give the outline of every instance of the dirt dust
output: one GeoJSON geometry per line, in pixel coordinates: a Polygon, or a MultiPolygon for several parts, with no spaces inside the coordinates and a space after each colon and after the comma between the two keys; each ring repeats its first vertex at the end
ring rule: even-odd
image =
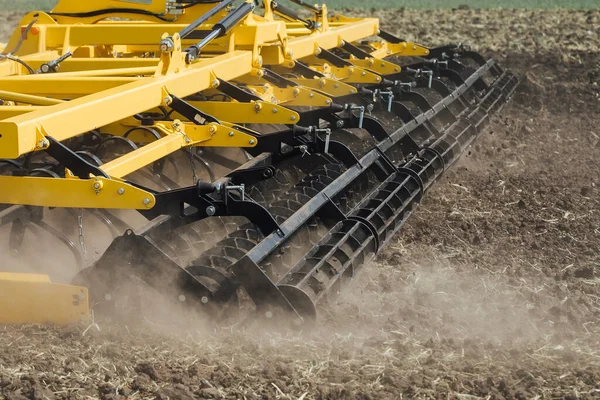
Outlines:
{"type": "MultiPolygon", "coordinates": [[[[385,253],[333,304],[321,311],[321,324],[310,332],[266,331],[255,328],[190,326],[185,328],[152,330],[150,324],[108,324],[86,330],[45,327],[0,327],[0,398],[13,399],[76,398],[249,399],[600,399],[600,107],[600,11],[447,10],[422,12],[403,10],[370,12],[383,20],[383,28],[428,45],[440,45],[450,41],[468,42],[478,50],[492,56],[519,76],[521,83],[511,103],[492,122],[489,130],[433,190],[385,253]]],[[[0,21],[17,19],[0,15],[0,21]]]]}

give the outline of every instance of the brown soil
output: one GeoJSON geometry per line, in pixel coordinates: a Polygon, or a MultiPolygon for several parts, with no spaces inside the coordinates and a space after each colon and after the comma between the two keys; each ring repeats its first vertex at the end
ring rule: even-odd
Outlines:
{"type": "Polygon", "coordinates": [[[432,46],[453,40],[471,43],[517,73],[522,82],[513,100],[493,122],[490,129],[452,171],[433,189],[416,214],[380,258],[338,302],[322,312],[321,325],[312,332],[267,332],[254,328],[209,329],[196,325],[179,328],[139,326],[102,326],[88,330],[39,327],[0,328],[0,398],[111,398],[352,399],[589,399],[600,398],[600,176],[600,11],[489,11],[463,10],[419,13],[411,11],[373,13],[384,19],[385,28],[432,46]]]}

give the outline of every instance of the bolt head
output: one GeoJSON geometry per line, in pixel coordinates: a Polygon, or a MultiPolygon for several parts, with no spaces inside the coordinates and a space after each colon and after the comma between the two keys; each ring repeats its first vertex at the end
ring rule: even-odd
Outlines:
{"type": "Polygon", "coordinates": [[[206,214],[209,216],[214,216],[216,213],[216,208],[214,206],[210,206],[206,208],[206,214]]]}
{"type": "Polygon", "coordinates": [[[330,100],[326,100],[326,104],[329,105],[333,104],[332,103],[332,101],[330,100]]]}
{"type": "Polygon", "coordinates": [[[104,300],[107,301],[111,301],[112,299],[112,297],[110,293],[108,293],[104,295],[104,300]]]}
{"type": "Polygon", "coordinates": [[[179,299],[180,302],[185,302],[186,300],[186,296],[184,295],[179,295],[178,299],[179,299]]]}
{"type": "Polygon", "coordinates": [[[336,126],[339,128],[342,128],[344,126],[344,122],[343,120],[339,120],[336,122],[336,126]]]}
{"type": "Polygon", "coordinates": [[[272,319],[273,317],[273,312],[269,311],[268,310],[265,314],[265,317],[268,319],[272,319]]]}
{"type": "Polygon", "coordinates": [[[291,121],[295,121],[296,120],[296,116],[291,116],[290,119],[291,121]]]}
{"type": "Polygon", "coordinates": [[[232,137],[234,136],[234,132],[229,132],[229,136],[232,137]]]}
{"type": "Polygon", "coordinates": [[[150,204],[150,199],[148,198],[144,198],[143,200],[143,204],[147,206],[148,205],[150,204]]]}
{"type": "Polygon", "coordinates": [[[123,195],[125,193],[125,189],[123,188],[119,188],[118,190],[118,194],[121,195],[123,195]]]}
{"type": "Polygon", "coordinates": [[[201,299],[201,301],[203,304],[207,304],[209,301],[208,297],[207,296],[203,296],[201,299]]]}
{"type": "Polygon", "coordinates": [[[166,105],[168,105],[172,103],[172,97],[170,96],[168,96],[164,98],[163,101],[166,105]]]}
{"type": "Polygon", "coordinates": [[[273,115],[274,114],[278,113],[278,109],[277,108],[273,108],[272,111],[273,115]]]}
{"type": "Polygon", "coordinates": [[[94,183],[93,188],[97,190],[99,190],[101,188],[101,184],[99,182],[95,182],[97,183],[94,183]]]}
{"type": "Polygon", "coordinates": [[[254,145],[255,144],[255,140],[253,139],[252,138],[249,142],[250,145],[254,145]]]}
{"type": "Polygon", "coordinates": [[[214,79],[216,80],[213,80],[211,84],[212,88],[217,88],[220,84],[219,80],[218,79],[214,79]]]}

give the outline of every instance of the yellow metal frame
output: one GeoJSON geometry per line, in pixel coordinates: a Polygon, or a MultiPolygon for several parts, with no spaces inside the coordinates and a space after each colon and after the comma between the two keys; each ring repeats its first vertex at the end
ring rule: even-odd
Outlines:
{"type": "MultiPolygon", "coordinates": [[[[144,209],[153,207],[155,200],[151,194],[122,182],[122,178],[178,150],[191,146],[251,148],[259,143],[261,134],[238,130],[235,124],[257,123],[291,125],[298,123],[301,115],[288,107],[329,107],[337,97],[357,93],[356,84],[377,84],[387,75],[400,72],[400,66],[383,59],[391,55],[422,56],[429,54],[429,50],[414,43],[369,42],[373,50],[367,59],[348,58],[351,65],[337,68],[318,57],[321,52],[359,41],[379,33],[379,20],[329,16],[325,5],[315,16],[318,26],[310,30],[300,23],[284,21],[273,15],[270,0],[266,0],[264,17],[253,13],[229,33],[209,44],[201,58],[191,64],[185,63],[183,49],[198,41],[191,38],[181,39],[177,33],[213,6],[203,3],[178,12],[164,0],[152,0],[147,3],[133,3],[123,0],[61,0],[52,13],[32,13],[26,16],[6,47],[13,50],[19,42],[22,30],[30,24],[30,30],[16,55],[36,70],[70,50],[74,56],[63,62],[58,73],[29,75],[22,65],[12,61],[0,62],[0,98],[7,102],[0,109],[0,158],[16,159],[29,153],[46,149],[49,143],[47,137],[63,141],[96,129],[115,135],[122,135],[141,124],[131,116],[170,105],[173,96],[184,98],[200,93],[210,94],[218,90],[219,80],[241,82],[263,101],[244,102],[189,101],[197,109],[218,119],[219,123],[199,125],[175,113],[176,121],[156,121],[150,126],[161,138],[139,131],[133,132],[130,138],[145,145],[99,167],[112,178],[78,179],[67,170],[65,179],[0,176],[0,203],[61,207],[144,209]],[[296,59],[327,77],[316,79],[301,76],[289,78],[299,86],[279,87],[264,79],[264,67],[285,70],[294,67],[296,59]],[[86,17],[74,17],[73,13],[133,7],[148,14],[116,13],[86,17]],[[170,53],[157,53],[159,40],[171,38],[175,46],[170,53]],[[106,20],[107,17],[129,18],[137,21],[106,20]]],[[[208,30],[226,14],[224,10],[197,29],[208,30]]]]}
{"type": "Polygon", "coordinates": [[[47,275],[20,274],[14,273],[0,273],[0,324],[46,324],[65,325],[85,323],[89,323],[90,317],[88,294],[88,288],[67,285],[53,284],[47,275]]]}

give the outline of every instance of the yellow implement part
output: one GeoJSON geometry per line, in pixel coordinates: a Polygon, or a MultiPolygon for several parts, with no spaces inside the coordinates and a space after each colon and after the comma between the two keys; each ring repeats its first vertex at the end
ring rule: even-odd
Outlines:
{"type": "Polygon", "coordinates": [[[404,42],[395,44],[391,43],[371,43],[372,48],[373,47],[377,49],[371,53],[372,56],[379,59],[386,57],[396,56],[411,57],[415,57],[426,56],[430,54],[430,50],[425,47],[415,43],[409,42],[404,42]]]}
{"type": "Polygon", "coordinates": [[[299,120],[299,113],[281,106],[262,101],[258,101],[249,103],[233,102],[213,102],[209,101],[203,102],[198,102],[190,101],[189,103],[200,110],[218,119],[234,123],[254,123],[277,124],[296,124],[299,120]]]}
{"type": "Polygon", "coordinates": [[[296,78],[290,79],[300,85],[317,90],[327,95],[327,96],[336,97],[344,96],[357,93],[357,89],[350,85],[344,83],[340,81],[326,78],[316,78],[312,79],[296,78]]]}
{"type": "Polygon", "coordinates": [[[348,60],[354,65],[369,70],[381,75],[388,75],[395,74],[401,72],[401,67],[397,65],[390,62],[384,60],[371,58],[372,59],[354,59],[348,60]]]}
{"type": "MultiPolygon", "coordinates": [[[[210,63],[199,63],[177,74],[160,78],[142,78],[134,82],[41,110],[5,120],[0,122],[0,158],[16,158],[21,155],[39,149],[38,142],[42,129],[55,139],[60,141],[114,122],[127,118],[142,110],[152,109],[164,104],[166,87],[171,94],[183,97],[199,92],[197,88],[209,88],[215,77],[215,71],[219,71],[219,77],[225,80],[233,79],[240,74],[251,70],[251,52],[235,52],[213,58],[210,63]],[[196,82],[196,86],[190,85],[190,81],[196,82]]],[[[54,82],[55,86],[61,82],[54,82]]]]}
{"type": "Polygon", "coordinates": [[[59,104],[65,102],[62,100],[60,100],[44,97],[32,95],[29,95],[1,90],[0,91],[0,99],[7,101],[14,101],[16,102],[42,106],[59,104]]]}
{"type": "Polygon", "coordinates": [[[183,123],[175,120],[172,124],[174,131],[169,130],[162,124],[151,125],[166,136],[126,154],[108,163],[102,165],[101,169],[112,177],[122,178],[176,151],[188,146],[221,147],[256,147],[257,140],[252,136],[230,127],[213,123],[206,125],[196,125],[192,123],[183,123]]]}
{"type": "Polygon", "coordinates": [[[89,322],[90,317],[87,288],[74,286],[51,283],[49,277],[45,275],[6,273],[0,273],[0,324],[48,324],[65,325],[89,322]]]}
{"type": "Polygon", "coordinates": [[[77,179],[70,179],[26,177],[0,176],[0,204],[26,205],[68,208],[95,208],[118,209],[135,209],[139,210],[150,209],[155,205],[155,197],[150,193],[121,181],[102,178],[96,178],[83,180],[77,179]]]}

